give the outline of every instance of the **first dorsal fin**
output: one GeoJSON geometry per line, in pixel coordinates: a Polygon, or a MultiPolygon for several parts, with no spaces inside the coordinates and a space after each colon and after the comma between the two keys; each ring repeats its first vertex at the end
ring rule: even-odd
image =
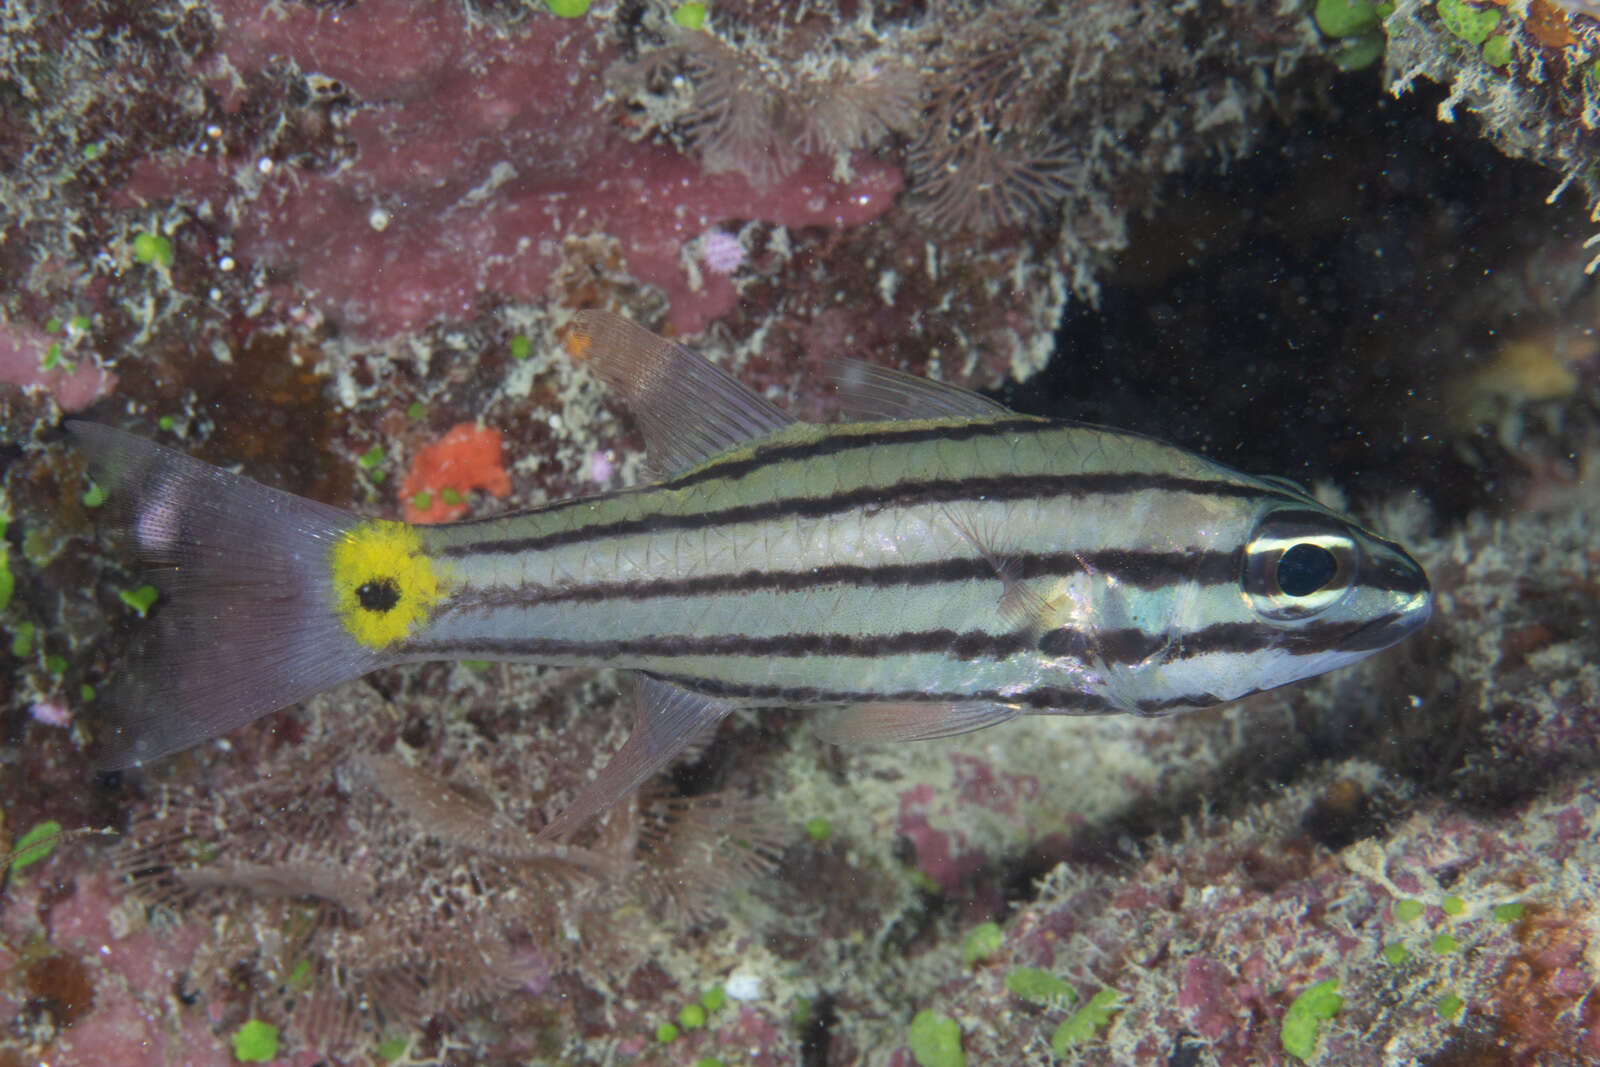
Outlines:
{"type": "Polygon", "coordinates": [[[631,321],[610,312],[589,309],[576,313],[566,344],[574,359],[586,360],[604,382],[619,393],[644,434],[653,469],[663,474],[677,474],[721,453],[790,425],[794,420],[753,391],[680,344],[661,337],[631,321]]]}
{"type": "Polygon", "coordinates": [[[824,371],[837,388],[841,409],[846,420],[857,422],[952,418],[978,418],[1012,414],[1008,408],[981,395],[959,387],[856,360],[833,358],[825,361],[824,371]]]}

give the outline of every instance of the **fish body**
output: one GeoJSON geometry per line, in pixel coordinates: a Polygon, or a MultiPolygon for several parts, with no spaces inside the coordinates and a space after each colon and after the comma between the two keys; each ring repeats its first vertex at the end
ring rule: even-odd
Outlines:
{"type": "Polygon", "coordinates": [[[359,518],[266,488],[108,428],[75,423],[74,432],[107,474],[145,557],[174,569],[170,595],[123,693],[108,763],[127,766],[184,747],[379,666],[428,659],[503,659],[640,671],[634,732],[616,758],[546,833],[562,834],[624,795],[735,706],[805,705],[834,709],[825,733],[839,741],[911,739],[964,732],[1028,713],[1166,713],[1221,703],[1346,665],[1404,638],[1428,619],[1432,597],[1422,569],[1403,551],[1282,480],[1252,477],[1142,435],[1018,415],[962,390],[852,364],[839,372],[851,422],[829,427],[795,422],[685,349],[613,316],[583,312],[570,342],[639,412],[649,446],[672,473],[653,484],[482,520],[427,527],[359,518]]]}
{"type": "Polygon", "coordinates": [[[775,704],[987,701],[1038,711],[1157,713],[1216,704],[1338,666],[1389,643],[1411,618],[1417,591],[1395,551],[1302,496],[1141,437],[1015,416],[788,428],[752,446],[656,485],[496,519],[418,530],[424,554],[440,562],[450,589],[426,622],[391,649],[405,659],[497,658],[642,670],[717,698],[775,704]],[[1248,553],[1288,519],[1333,530],[1353,572],[1400,576],[1401,589],[1349,587],[1349,602],[1326,618],[1266,620],[1261,611],[1294,601],[1277,590],[1240,588],[1248,553]]]}

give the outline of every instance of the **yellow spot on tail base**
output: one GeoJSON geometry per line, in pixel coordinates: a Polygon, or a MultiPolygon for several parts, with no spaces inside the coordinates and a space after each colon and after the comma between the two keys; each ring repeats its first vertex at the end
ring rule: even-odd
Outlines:
{"type": "Polygon", "coordinates": [[[330,563],[337,610],[347,631],[361,644],[372,649],[383,649],[412,633],[425,620],[447,590],[441,568],[424,553],[416,531],[402,522],[370,521],[351,528],[332,549],[330,563]]]}

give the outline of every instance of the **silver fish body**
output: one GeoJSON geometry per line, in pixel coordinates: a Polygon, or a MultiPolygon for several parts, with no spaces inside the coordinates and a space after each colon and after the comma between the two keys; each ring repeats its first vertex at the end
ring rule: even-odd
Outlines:
{"type": "Polygon", "coordinates": [[[1211,705],[1327,671],[1394,642],[1426,618],[1430,594],[1420,570],[1401,550],[1282,484],[1255,479],[1149,439],[1095,428],[1004,415],[996,418],[790,427],[748,450],[647,488],[498,519],[423,530],[424,550],[450,567],[452,591],[425,625],[393,647],[404,658],[501,658],[639,669],[719,699],[776,704],[985,701],[1036,711],[1157,713],[1211,705]],[[1278,581],[1279,559],[1297,544],[1329,572],[1315,588],[1293,596],[1278,581]]]}
{"type": "Polygon", "coordinates": [[[116,701],[121,718],[108,737],[107,765],[128,766],[187,746],[383,665],[437,658],[508,659],[639,671],[635,728],[618,756],[544,833],[562,835],[627,793],[737,705],[811,705],[834,709],[825,734],[839,741],[916,739],[972,730],[1031,712],[1158,714],[1217,704],[1344,666],[1404,638],[1428,619],[1432,598],[1423,570],[1403,551],[1282,480],[1248,476],[1156,440],[1104,428],[1024,417],[965,391],[851,363],[839,370],[849,423],[829,427],[798,423],[685,349],[612,315],[580,313],[568,345],[626,397],[667,477],[654,484],[489,519],[428,528],[361,518],[269,489],[104,426],[71,426],[112,487],[143,557],[172,569],[167,598],[116,701]]]}

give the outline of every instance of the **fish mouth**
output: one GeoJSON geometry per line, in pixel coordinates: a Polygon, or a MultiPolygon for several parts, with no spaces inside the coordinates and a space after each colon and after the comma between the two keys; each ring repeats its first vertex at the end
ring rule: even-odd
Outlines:
{"type": "Polygon", "coordinates": [[[1414,603],[1383,615],[1364,624],[1339,643],[1340,651],[1364,653],[1374,652],[1398,643],[1425,625],[1432,613],[1431,595],[1425,592],[1417,595],[1414,603]]]}
{"type": "Polygon", "coordinates": [[[1372,560],[1374,573],[1369,576],[1363,575],[1363,583],[1382,590],[1388,599],[1389,609],[1356,629],[1338,644],[1342,651],[1357,652],[1373,652],[1397,643],[1423,627],[1431,618],[1433,607],[1431,586],[1421,566],[1397,548],[1393,553],[1372,560]]]}

